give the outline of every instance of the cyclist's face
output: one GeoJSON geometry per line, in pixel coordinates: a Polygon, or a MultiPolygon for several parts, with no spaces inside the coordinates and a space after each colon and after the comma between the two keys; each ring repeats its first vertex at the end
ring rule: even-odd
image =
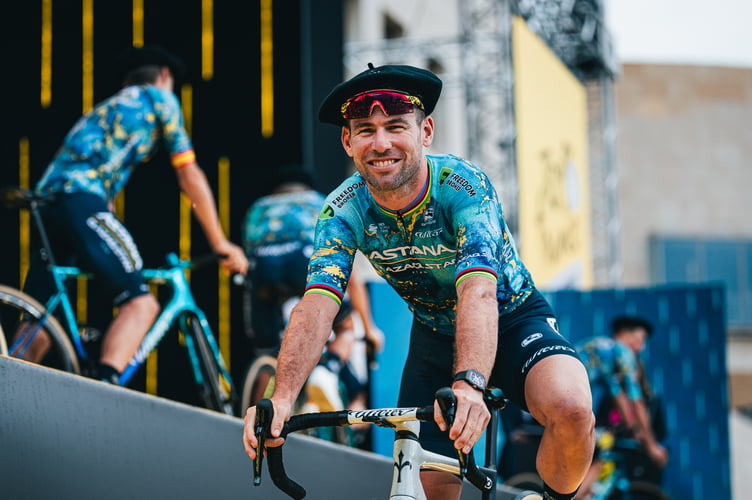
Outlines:
{"type": "Polygon", "coordinates": [[[364,178],[371,189],[377,193],[388,194],[397,190],[408,192],[416,188],[413,184],[418,184],[419,174],[425,158],[423,149],[432,143],[434,123],[431,117],[424,117],[418,122],[415,113],[387,116],[380,107],[375,107],[370,117],[361,119],[351,119],[349,125],[342,128],[342,143],[347,154],[352,157],[356,168],[364,178]]]}
{"type": "Polygon", "coordinates": [[[646,330],[641,328],[636,329],[632,330],[623,336],[623,340],[626,345],[634,352],[638,354],[644,350],[646,343],[647,338],[647,334],[646,330]]]}

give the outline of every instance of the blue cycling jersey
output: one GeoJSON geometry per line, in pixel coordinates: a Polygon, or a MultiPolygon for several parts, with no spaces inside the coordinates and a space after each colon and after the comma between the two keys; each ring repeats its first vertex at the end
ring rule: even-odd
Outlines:
{"type": "Polygon", "coordinates": [[[254,202],[247,212],[244,220],[242,241],[246,252],[250,256],[253,249],[261,246],[284,243],[298,242],[303,246],[313,244],[314,232],[317,218],[325,199],[323,195],[313,189],[268,195],[260,198],[254,202]]]}
{"type": "Polygon", "coordinates": [[[456,285],[470,274],[481,274],[496,280],[499,313],[503,314],[516,308],[534,289],[533,279],[519,257],[512,237],[502,216],[500,203],[488,177],[481,169],[454,155],[427,155],[430,176],[416,200],[403,210],[393,211],[380,206],[373,198],[360,174],[352,175],[328,196],[319,217],[316,229],[315,250],[309,265],[307,293],[324,293],[339,301],[347,285],[356,250],[360,250],[376,269],[407,303],[417,320],[439,333],[453,336],[457,300],[456,285]]]}
{"type": "Polygon", "coordinates": [[[606,396],[614,397],[624,392],[630,400],[642,399],[642,391],[640,387],[636,355],[629,347],[609,337],[593,337],[584,340],[576,346],[578,352],[587,370],[593,394],[593,404],[596,411],[606,396]]]}
{"type": "Polygon", "coordinates": [[[159,139],[163,138],[174,167],[178,168],[195,161],[192,144],[184,127],[182,113],[179,102],[173,93],[150,85],[127,87],[97,105],[90,111],[81,117],[65,138],[61,147],[47,168],[35,189],[47,193],[64,192],[68,193],[79,192],[91,193],[107,200],[112,199],[126,184],[135,166],[148,160],[154,151],[159,139]]]}

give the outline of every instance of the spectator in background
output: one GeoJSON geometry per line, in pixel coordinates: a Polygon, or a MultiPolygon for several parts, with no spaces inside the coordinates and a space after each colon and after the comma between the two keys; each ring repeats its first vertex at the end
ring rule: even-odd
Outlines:
{"type": "MultiPolygon", "coordinates": [[[[653,327],[649,322],[639,316],[617,316],[611,321],[611,337],[599,336],[586,339],[576,346],[581,358],[586,366],[593,396],[593,410],[596,416],[596,427],[606,427],[621,435],[632,437],[641,443],[646,454],[659,469],[666,465],[668,458],[667,452],[656,437],[654,429],[659,427],[654,426],[657,413],[653,412],[653,420],[649,408],[649,397],[654,398],[639,357],[652,333],[653,327]]],[[[596,458],[582,488],[583,494],[587,494],[587,487],[600,469],[600,464],[596,458]]]]}
{"type": "MultiPolygon", "coordinates": [[[[277,355],[290,307],[304,294],[309,259],[312,253],[315,225],[326,198],[313,188],[313,177],[309,168],[299,165],[288,165],[280,168],[273,179],[271,192],[255,201],[247,211],[242,228],[243,246],[250,263],[248,277],[248,293],[245,305],[246,331],[253,344],[255,355],[266,354],[277,355]]],[[[312,372],[307,385],[308,396],[320,411],[342,410],[345,404],[337,395],[338,376],[347,389],[348,406],[363,406],[366,380],[351,364],[354,345],[358,340],[355,335],[359,329],[356,321],[361,322],[365,340],[375,352],[382,349],[384,335],[373,322],[367,290],[364,282],[357,278],[350,282],[347,301],[343,302],[332,327],[334,332],[316,369],[312,372]]]]}

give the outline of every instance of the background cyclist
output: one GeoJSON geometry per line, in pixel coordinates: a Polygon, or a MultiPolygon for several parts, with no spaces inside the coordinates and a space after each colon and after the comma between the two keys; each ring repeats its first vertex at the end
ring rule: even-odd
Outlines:
{"type": "MultiPolygon", "coordinates": [[[[653,431],[654,427],[646,399],[645,389],[650,390],[639,357],[652,333],[653,327],[646,319],[637,316],[625,315],[614,317],[611,322],[611,336],[598,336],[585,339],[577,345],[580,356],[586,366],[593,396],[593,410],[596,416],[596,426],[609,428],[621,436],[631,437],[638,440],[656,467],[662,469],[668,461],[668,451],[660,444],[653,431]]],[[[595,459],[583,487],[585,495],[590,484],[597,476],[601,463],[595,459]]]]}
{"type": "MultiPolygon", "coordinates": [[[[487,380],[503,389],[514,402],[530,411],[545,428],[536,463],[550,498],[572,498],[591,462],[594,438],[590,391],[585,370],[572,345],[558,333],[553,312],[521,262],[503,218],[500,203],[488,177],[479,168],[453,155],[426,155],[424,149],[432,144],[434,129],[433,112],[443,84],[432,72],[410,66],[370,66],[367,70],[334,88],[319,109],[319,120],[339,126],[344,151],[352,157],[357,171],[328,196],[317,225],[314,253],[309,266],[307,292],[292,314],[279,354],[277,384],[272,400],[276,411],[270,433],[277,437],[309,372],[313,369],[344,295],[356,251],[360,250],[410,307],[414,315],[410,349],[403,374],[398,405],[430,405],[437,388],[451,385],[458,399],[456,419],[450,433],[456,447],[467,452],[478,439],[490,418],[481,390],[487,380]]],[[[445,472],[424,472],[421,477],[428,498],[460,498],[461,479],[445,472]]],[[[434,424],[421,427],[421,443],[428,449],[456,457],[455,450],[434,424]]],[[[255,410],[252,406],[245,416],[244,445],[249,456],[254,458],[258,444],[253,429],[255,410]]],[[[279,438],[266,441],[271,446],[282,444],[279,438]]],[[[437,424],[447,428],[437,410],[437,424]]]]}
{"type": "MultiPolygon", "coordinates": [[[[130,233],[111,211],[114,196],[122,190],[136,166],[149,159],[160,143],[168,150],[180,189],[191,199],[194,212],[213,251],[227,256],[220,264],[229,271],[246,274],[247,260],[241,248],[229,241],[221,229],[211,188],[196,160],[192,144],[184,127],[181,107],[173,89],[175,79],[183,70],[181,61],[163,48],[154,45],[129,49],[120,59],[124,87],[119,92],[101,102],[79,119],[69,132],[35,188],[38,192],[55,196],[55,202],[43,211],[53,250],[60,264],[75,263],[85,270],[96,273],[98,283],[105,285],[119,312],[105,331],[97,377],[114,383],[137,349],[143,337],[158,314],[159,306],[141,276],[142,260],[130,233]]],[[[43,301],[53,293],[53,284],[41,255],[34,255],[25,284],[25,292],[43,301]]],[[[44,338],[38,335],[40,344],[32,351],[37,360],[42,357],[44,338]]]]}
{"type": "MultiPolygon", "coordinates": [[[[248,315],[246,329],[256,356],[263,354],[277,355],[286,320],[288,301],[299,299],[305,291],[308,262],[313,250],[315,224],[324,202],[324,196],[313,188],[313,175],[310,168],[300,165],[284,165],[274,175],[272,191],[254,202],[249,208],[244,219],[242,231],[242,244],[249,261],[249,303],[245,305],[248,315]]],[[[344,301],[333,322],[333,335],[320,362],[311,375],[307,385],[309,396],[320,411],[342,410],[346,405],[338,395],[339,378],[347,389],[347,407],[365,407],[367,374],[351,363],[356,336],[356,326],[352,311],[357,313],[365,337],[377,352],[383,345],[383,334],[373,322],[367,290],[362,280],[352,278],[348,286],[348,300],[344,301]]]]}

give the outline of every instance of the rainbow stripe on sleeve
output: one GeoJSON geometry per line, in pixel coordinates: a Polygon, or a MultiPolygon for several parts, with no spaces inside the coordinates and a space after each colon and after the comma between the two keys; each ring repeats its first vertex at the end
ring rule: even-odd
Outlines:
{"type": "Polygon", "coordinates": [[[496,272],[489,268],[481,267],[472,267],[462,271],[456,276],[455,281],[455,287],[459,285],[463,280],[470,276],[484,276],[493,279],[496,283],[498,280],[498,276],[496,272]]]}
{"type": "Polygon", "coordinates": [[[343,297],[341,293],[336,289],[330,286],[321,284],[311,284],[305,289],[304,295],[311,293],[316,293],[328,296],[330,297],[338,303],[341,306],[343,297]]]}

